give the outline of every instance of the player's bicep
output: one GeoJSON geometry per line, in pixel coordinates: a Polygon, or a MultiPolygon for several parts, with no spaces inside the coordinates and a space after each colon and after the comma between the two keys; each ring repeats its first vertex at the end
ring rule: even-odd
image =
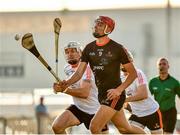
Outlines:
{"type": "Polygon", "coordinates": [[[133,63],[129,62],[131,63],[123,64],[122,64],[126,71],[129,73],[133,74],[137,76],[137,74],[134,66],[133,63]]]}
{"type": "Polygon", "coordinates": [[[83,93],[87,95],[89,95],[91,88],[91,81],[89,80],[82,80],[80,84],[80,86],[83,90],[83,93]]]}
{"type": "Polygon", "coordinates": [[[148,89],[146,84],[141,84],[143,85],[139,85],[137,88],[136,94],[139,95],[141,95],[142,98],[147,98],[148,96],[148,89]]]}
{"type": "Polygon", "coordinates": [[[80,86],[81,84],[81,88],[85,88],[89,89],[91,86],[91,81],[89,80],[82,80],[80,86]]]}

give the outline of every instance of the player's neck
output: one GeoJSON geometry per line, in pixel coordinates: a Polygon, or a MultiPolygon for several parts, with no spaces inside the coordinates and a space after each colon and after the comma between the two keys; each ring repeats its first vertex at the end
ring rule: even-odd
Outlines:
{"type": "Polygon", "coordinates": [[[169,74],[167,73],[160,73],[159,76],[161,80],[164,80],[168,78],[169,74]]]}
{"type": "Polygon", "coordinates": [[[77,68],[79,64],[79,62],[70,66],[73,68],[77,68]]]}
{"type": "Polygon", "coordinates": [[[111,39],[107,36],[105,36],[103,37],[97,38],[96,43],[98,46],[103,46],[107,44],[110,40],[111,39]]]}

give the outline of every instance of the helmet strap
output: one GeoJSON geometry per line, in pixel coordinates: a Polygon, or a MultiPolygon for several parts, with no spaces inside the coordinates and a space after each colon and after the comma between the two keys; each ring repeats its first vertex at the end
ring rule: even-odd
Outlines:
{"type": "Polygon", "coordinates": [[[112,32],[106,32],[108,27],[108,25],[106,25],[104,30],[104,34],[107,35],[111,33],[112,32]]]}

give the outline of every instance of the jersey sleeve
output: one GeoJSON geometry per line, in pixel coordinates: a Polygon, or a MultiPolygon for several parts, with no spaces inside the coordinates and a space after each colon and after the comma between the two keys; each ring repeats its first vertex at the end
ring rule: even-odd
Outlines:
{"type": "Polygon", "coordinates": [[[142,71],[138,70],[137,73],[137,78],[136,82],[137,86],[141,86],[142,85],[147,84],[147,80],[145,75],[142,71]]]}
{"type": "Polygon", "coordinates": [[[86,46],[83,51],[82,54],[81,58],[81,62],[85,62],[88,63],[89,62],[88,55],[88,46],[86,46]]]}
{"type": "Polygon", "coordinates": [[[176,88],[175,86],[175,91],[179,98],[180,98],[180,84],[178,80],[177,79],[176,88]]]}
{"type": "Polygon", "coordinates": [[[130,59],[129,58],[127,49],[122,46],[120,50],[120,60],[122,64],[125,64],[130,63],[130,59]]]}
{"type": "Polygon", "coordinates": [[[84,75],[83,73],[82,80],[84,81],[88,81],[89,82],[93,80],[93,77],[92,72],[89,65],[88,65],[86,69],[84,75]]]}
{"type": "Polygon", "coordinates": [[[70,77],[75,71],[70,67],[72,66],[68,64],[64,66],[64,72],[66,76],[66,77],[70,77]]]}
{"type": "Polygon", "coordinates": [[[152,87],[152,78],[149,82],[149,89],[152,95],[154,94],[152,87]]]}

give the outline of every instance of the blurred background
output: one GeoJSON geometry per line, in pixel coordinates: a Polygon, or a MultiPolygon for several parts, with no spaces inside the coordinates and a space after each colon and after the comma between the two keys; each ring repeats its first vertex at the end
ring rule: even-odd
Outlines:
{"type": "MultiPolygon", "coordinates": [[[[52,133],[51,126],[53,119],[65,109],[72,101],[71,97],[64,94],[54,94],[52,91],[52,86],[55,81],[53,77],[32,54],[21,46],[21,39],[24,34],[30,32],[33,34],[35,44],[40,53],[47,61],[51,67],[55,70],[55,52],[54,39],[53,20],[58,17],[62,22],[62,27],[59,40],[59,75],[61,79],[66,79],[63,70],[65,63],[63,52],[63,46],[70,41],[79,41],[83,47],[94,39],[92,35],[92,25],[95,18],[99,15],[104,15],[109,16],[115,20],[116,26],[110,37],[116,41],[122,44],[133,53],[135,60],[135,65],[143,70],[149,79],[157,75],[156,60],[160,57],[167,57],[170,61],[170,73],[179,80],[180,78],[180,50],[180,1],[178,0],[92,0],[33,0],[29,1],[25,0],[0,0],[0,133],[21,134],[27,134],[38,133],[38,124],[36,118],[35,108],[39,103],[40,96],[44,96],[44,103],[47,108],[48,116],[42,119],[43,123],[41,129],[41,133],[52,133]],[[17,33],[20,40],[14,40],[17,33]]],[[[70,129],[70,133],[87,133],[83,126],[70,129]]],[[[176,99],[178,112],[180,112],[180,99],[176,99]]],[[[113,126],[110,130],[112,134],[116,132],[113,126]]],[[[180,129],[180,123],[178,120],[176,129],[180,129]]]]}

